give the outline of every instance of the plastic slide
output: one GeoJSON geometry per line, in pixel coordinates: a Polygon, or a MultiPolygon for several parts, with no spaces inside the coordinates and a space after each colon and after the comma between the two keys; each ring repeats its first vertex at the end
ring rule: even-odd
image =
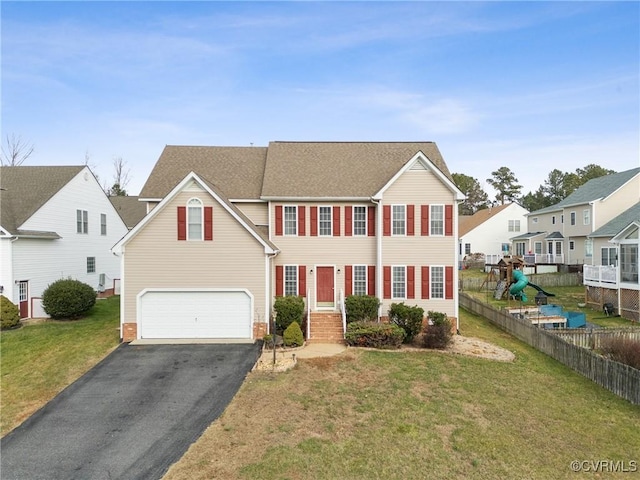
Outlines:
{"type": "Polygon", "coordinates": [[[529,282],[527,277],[522,271],[518,270],[513,270],[513,278],[515,281],[509,289],[509,293],[516,298],[526,302],[527,298],[523,291],[525,287],[529,286],[544,294],[549,297],[554,297],[555,295],[551,293],[545,291],[537,285],[529,282]]]}

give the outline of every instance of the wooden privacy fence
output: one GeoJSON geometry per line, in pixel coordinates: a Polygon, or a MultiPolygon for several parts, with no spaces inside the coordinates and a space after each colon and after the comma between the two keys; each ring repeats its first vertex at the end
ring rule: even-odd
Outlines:
{"type": "Polygon", "coordinates": [[[601,341],[604,340],[621,338],[640,341],[640,328],[628,327],[622,327],[618,328],[590,329],[553,329],[554,334],[579,347],[598,350],[601,346],[601,341]]]}
{"type": "Polygon", "coordinates": [[[516,318],[504,311],[498,310],[460,291],[459,298],[461,307],[486,318],[492,323],[529,345],[546,354],[603,387],[634,404],[640,404],[640,370],[632,367],[603,357],[586,348],[580,347],[549,331],[531,324],[529,320],[516,318]]]}
{"type": "MultiPolygon", "coordinates": [[[[567,273],[565,274],[537,274],[527,275],[528,280],[532,283],[544,288],[549,288],[565,286],[577,286],[583,284],[582,279],[578,273],[567,273]]],[[[480,290],[481,288],[488,289],[494,289],[496,285],[496,281],[486,282],[486,276],[482,278],[465,276],[463,271],[459,276],[459,289],[463,291],[466,290],[480,290]]]]}

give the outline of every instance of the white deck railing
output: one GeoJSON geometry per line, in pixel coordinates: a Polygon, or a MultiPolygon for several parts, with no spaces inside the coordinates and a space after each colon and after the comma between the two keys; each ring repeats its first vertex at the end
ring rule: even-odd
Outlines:
{"type": "MultiPolygon", "coordinates": [[[[526,264],[530,265],[537,264],[564,264],[564,254],[526,254],[522,256],[526,264]]],[[[485,256],[485,264],[490,265],[496,265],[504,256],[500,254],[490,254],[485,256]]]]}
{"type": "Polygon", "coordinates": [[[346,315],[345,300],[344,291],[340,288],[339,295],[339,308],[341,315],[342,319],[343,331],[343,336],[346,332],[346,315]]]}
{"type": "Polygon", "coordinates": [[[310,291],[308,288],[307,293],[306,299],[307,307],[307,312],[306,333],[306,339],[308,340],[311,338],[310,333],[311,335],[310,328],[311,320],[310,316],[311,308],[310,291]]]}
{"type": "Polygon", "coordinates": [[[596,286],[606,286],[612,288],[617,287],[618,271],[618,267],[597,265],[583,265],[583,281],[585,285],[596,286]]]}

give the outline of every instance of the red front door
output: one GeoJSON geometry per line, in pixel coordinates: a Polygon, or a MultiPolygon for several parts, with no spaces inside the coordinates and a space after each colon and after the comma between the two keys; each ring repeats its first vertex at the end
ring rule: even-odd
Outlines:
{"type": "Polygon", "coordinates": [[[334,306],[334,267],[330,266],[330,267],[316,267],[317,277],[317,302],[318,306],[334,306]]]}
{"type": "Polygon", "coordinates": [[[19,308],[20,318],[27,318],[29,314],[28,309],[28,281],[19,281],[19,308]]]}

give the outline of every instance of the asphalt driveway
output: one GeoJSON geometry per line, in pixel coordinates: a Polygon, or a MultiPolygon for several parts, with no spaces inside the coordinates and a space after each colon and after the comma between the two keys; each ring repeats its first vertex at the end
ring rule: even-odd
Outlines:
{"type": "Polygon", "coordinates": [[[260,354],[259,344],[131,345],[123,344],[90,371],[66,389],[21,425],[1,440],[1,463],[0,476],[2,480],[71,479],[158,479],[224,410],[239,388],[260,354]]]}

